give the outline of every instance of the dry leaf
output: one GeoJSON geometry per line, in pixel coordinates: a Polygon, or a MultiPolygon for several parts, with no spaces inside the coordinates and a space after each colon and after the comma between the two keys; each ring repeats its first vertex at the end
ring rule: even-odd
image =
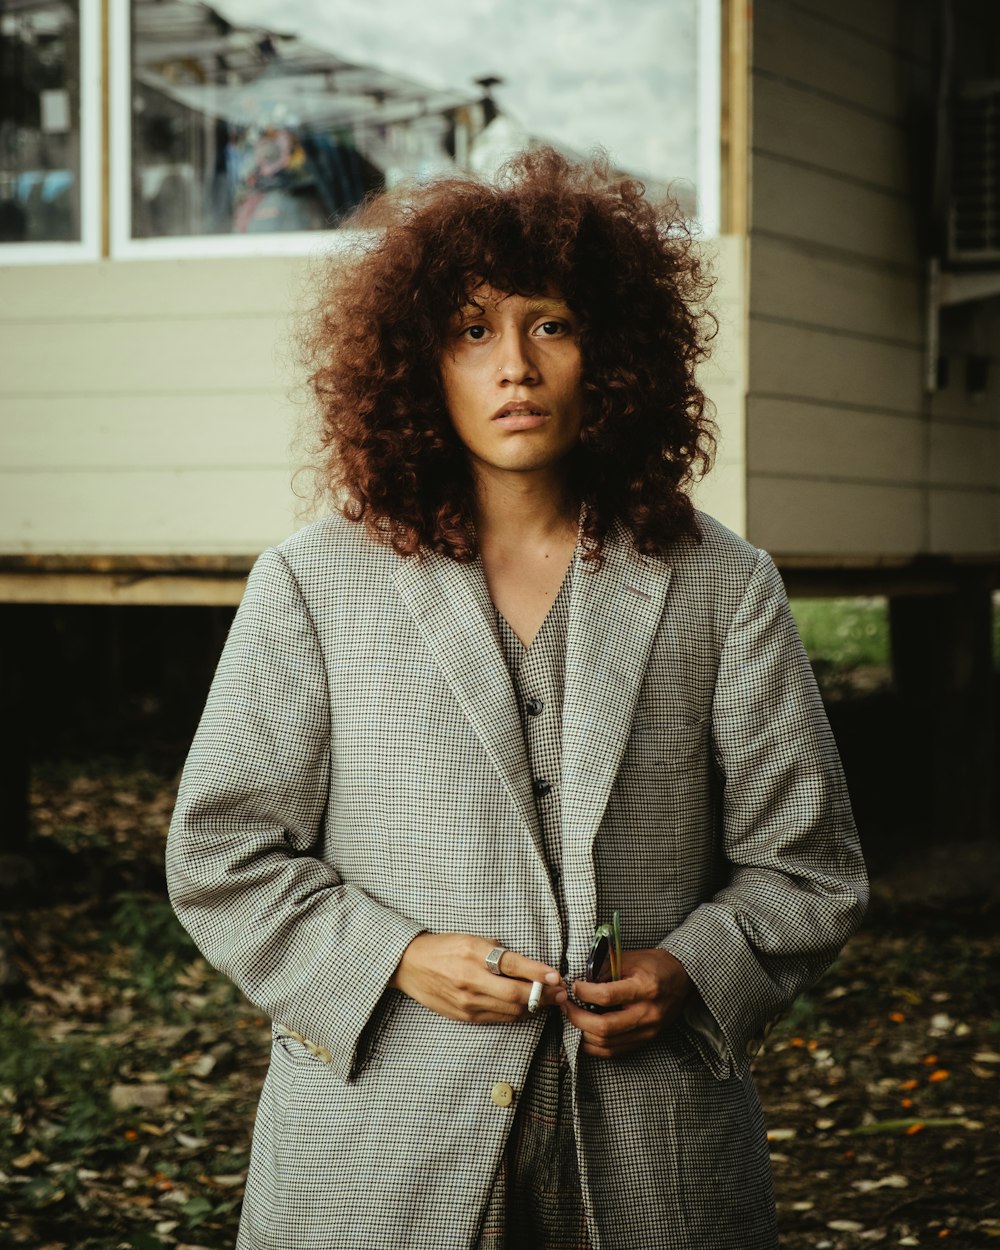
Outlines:
{"type": "Polygon", "coordinates": [[[20,1170],[26,1169],[35,1165],[46,1161],[46,1156],[36,1149],[33,1149],[11,1160],[12,1166],[20,1170]]]}
{"type": "Polygon", "coordinates": [[[169,1096],[169,1088],[165,1084],[149,1082],[144,1084],[112,1084],[109,1097],[112,1107],[118,1111],[133,1109],[151,1110],[165,1105],[169,1096]]]}

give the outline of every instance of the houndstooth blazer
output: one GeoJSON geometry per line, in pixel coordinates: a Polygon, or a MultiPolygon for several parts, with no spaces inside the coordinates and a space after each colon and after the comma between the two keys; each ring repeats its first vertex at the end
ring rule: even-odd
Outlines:
{"type": "Polygon", "coordinates": [[[608,540],[601,569],[578,568],[573,580],[566,657],[562,812],[565,932],[544,859],[520,721],[481,567],[430,554],[406,561],[340,517],[317,522],[261,556],[248,581],[183,777],[167,851],[169,890],[178,915],[208,958],[276,1022],[271,1064],[261,1097],[240,1232],[239,1250],[449,1250],[473,1244],[544,1020],[480,1026],[448,1021],[387,986],[407,943],[421,931],[472,931],[581,977],[594,927],[620,909],[628,947],[664,946],[680,959],[700,993],[680,1023],[640,1051],[610,1063],[579,1054],[579,1035],[564,1021],[584,1198],[594,1250],[765,1250],[776,1245],[767,1143],[748,1065],[767,1026],[828,963],[862,917],[867,884],[835,746],[775,568],[768,556],[703,516],[701,541],[680,541],[668,560],[639,556],[621,527],[608,540]],[[490,1095],[499,1081],[515,1091],[513,1106],[498,1106],[490,1095]]]}

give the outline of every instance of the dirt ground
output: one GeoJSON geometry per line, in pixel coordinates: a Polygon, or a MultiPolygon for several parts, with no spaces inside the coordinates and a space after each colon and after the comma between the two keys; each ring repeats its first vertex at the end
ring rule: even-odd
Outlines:
{"type": "MultiPolygon", "coordinates": [[[[265,1071],[269,1046],[267,1023],[201,960],[173,921],[160,884],[162,846],[173,783],[148,772],[78,771],[39,779],[32,800],[41,853],[31,871],[12,861],[0,866],[0,985],[7,982],[0,1008],[0,1245],[45,1250],[219,1250],[233,1245],[255,1101],[265,1071]]],[[[1000,1019],[997,905],[981,898],[925,900],[934,892],[910,880],[895,891],[887,877],[865,926],[820,984],[773,1030],[755,1068],[769,1127],[784,1250],[849,1250],[870,1245],[1000,1247],[1000,1019]]],[[[958,889],[974,896],[977,882],[958,889]]]]}

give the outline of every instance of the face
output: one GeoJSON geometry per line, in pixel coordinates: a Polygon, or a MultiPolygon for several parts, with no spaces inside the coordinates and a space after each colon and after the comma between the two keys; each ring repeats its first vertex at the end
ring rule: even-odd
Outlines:
{"type": "Polygon", "coordinates": [[[557,294],[525,297],[481,286],[470,292],[468,304],[451,320],[440,366],[447,408],[455,430],[467,450],[476,474],[557,473],[578,441],[584,414],[579,319],[557,294]]]}

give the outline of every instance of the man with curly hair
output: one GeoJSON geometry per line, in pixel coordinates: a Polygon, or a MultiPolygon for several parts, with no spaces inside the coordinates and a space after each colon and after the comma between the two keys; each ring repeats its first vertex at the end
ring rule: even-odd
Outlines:
{"type": "Polygon", "coordinates": [[[713,433],[694,368],[707,352],[706,283],[684,224],[648,204],[639,185],[543,151],[519,158],[496,183],[443,180],[376,203],[360,223],[371,230],[330,271],[309,348],[320,418],[320,478],[335,511],[260,557],[249,580],[183,778],[167,851],[171,899],[202,951],[275,1021],[272,1060],[260,1102],[240,1234],[241,1250],[583,1247],[605,1250],[765,1250],[777,1244],[767,1145],[749,1066],[767,1026],[824,969],[861,918],[868,888],[836,750],[776,570],[767,556],[693,508],[684,487],[709,464],[713,433]],[[620,914],[625,947],[614,980],[586,979],[596,928],[620,914]]]}

